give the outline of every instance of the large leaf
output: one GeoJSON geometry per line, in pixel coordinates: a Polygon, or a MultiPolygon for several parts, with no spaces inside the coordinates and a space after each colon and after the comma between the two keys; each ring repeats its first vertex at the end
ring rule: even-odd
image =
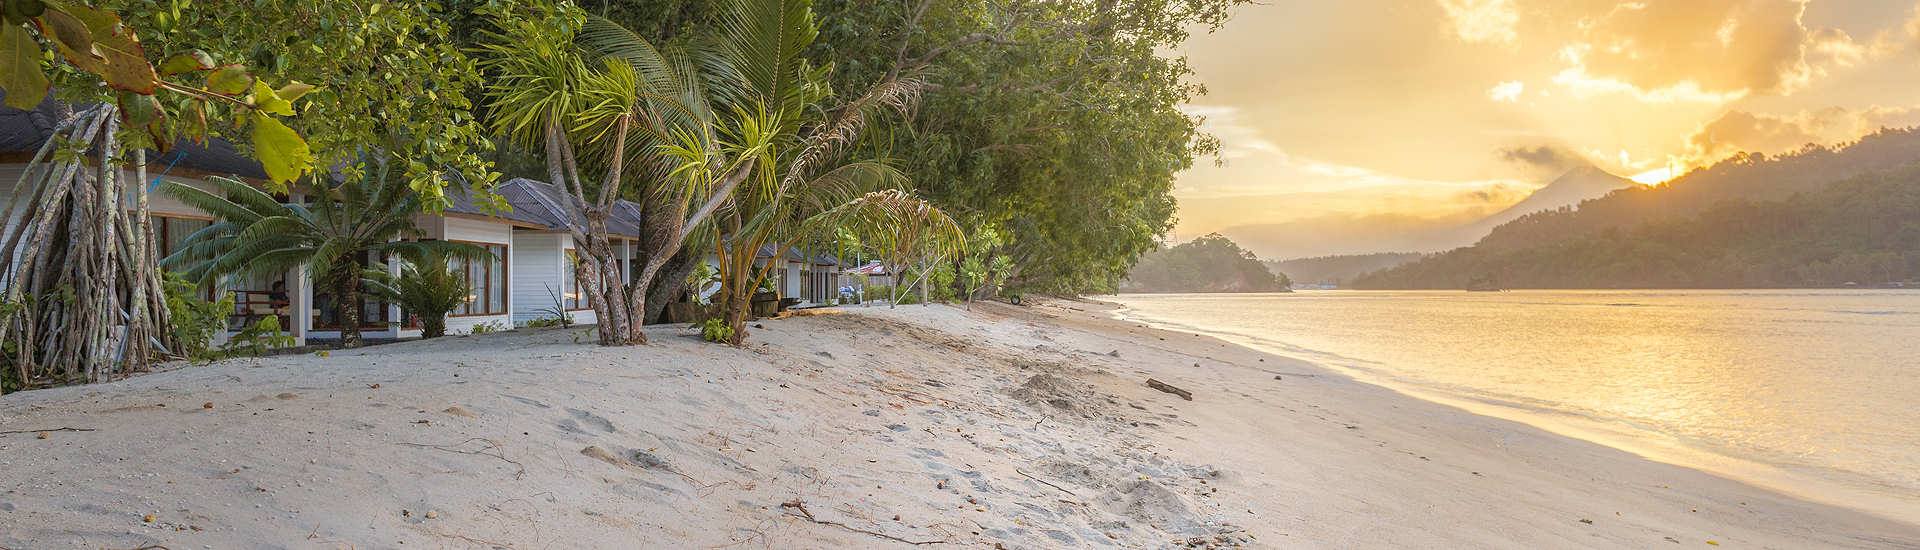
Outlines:
{"type": "Polygon", "coordinates": [[[158,77],[152,65],[148,63],[141,45],[133,30],[123,24],[116,14],[79,5],[69,5],[61,9],[83,22],[92,35],[91,53],[104,60],[105,67],[95,72],[113,89],[149,95],[156,92],[158,77]]]}
{"type": "Polygon", "coordinates": [[[238,95],[253,87],[255,79],[247,70],[245,66],[238,64],[223,65],[207,76],[207,90],[211,92],[226,95],[238,95]]]}
{"type": "Polygon", "coordinates": [[[294,115],[291,103],[281,97],[271,88],[262,81],[256,80],[253,87],[253,92],[251,96],[251,103],[259,110],[269,114],[288,116],[294,115]]]}
{"type": "Polygon", "coordinates": [[[294,131],[273,117],[257,112],[253,116],[254,127],[252,134],[255,155],[272,181],[282,184],[290,183],[311,168],[313,160],[308,144],[294,131]]]}
{"type": "Polygon", "coordinates": [[[276,95],[290,103],[296,100],[314,90],[316,86],[295,81],[292,81],[275,91],[276,95]]]}
{"type": "Polygon", "coordinates": [[[55,10],[35,20],[37,26],[42,34],[50,38],[56,49],[74,65],[88,71],[99,72],[105,70],[106,59],[93,51],[93,33],[86,23],[64,11],[55,10]]]}
{"type": "Polygon", "coordinates": [[[169,57],[160,65],[159,71],[162,76],[168,76],[213,69],[215,66],[212,59],[206,52],[199,50],[194,50],[169,57]]]}
{"type": "Polygon", "coordinates": [[[40,69],[40,47],[22,26],[6,25],[0,31],[0,88],[5,90],[5,105],[23,110],[32,110],[43,100],[50,88],[50,82],[40,69]]]}

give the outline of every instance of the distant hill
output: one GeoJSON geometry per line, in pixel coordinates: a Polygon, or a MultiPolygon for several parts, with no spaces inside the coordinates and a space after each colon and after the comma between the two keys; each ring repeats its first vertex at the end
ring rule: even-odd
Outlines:
{"type": "Polygon", "coordinates": [[[1374,254],[1325,256],[1266,262],[1270,269],[1278,273],[1285,273],[1296,283],[1344,286],[1361,275],[1418,260],[1426,255],[1419,253],[1378,253],[1374,254]]]}
{"type": "MultiPolygon", "coordinates": [[[[1863,168],[1890,164],[1899,144],[1920,144],[1910,132],[1879,135],[1841,152],[1811,151],[1767,162],[1744,158],[1658,189],[1628,189],[1582,204],[1578,211],[1561,211],[1537,218],[1530,216],[1503,226],[1476,246],[1455,250],[1360,278],[1354,286],[1372,289],[1459,289],[1478,278],[1506,288],[1733,288],[1871,286],[1920,277],[1920,163],[1862,174],[1863,168]],[[1856,174],[1826,186],[1813,183],[1816,169],[1856,174]],[[1731,196],[1699,208],[1697,200],[1738,189],[1773,201],[1731,196]],[[1680,192],[1687,184],[1702,184],[1709,189],[1680,192]],[[1635,206],[1652,210],[1628,215],[1622,209],[1635,206]]],[[[1920,151],[1912,151],[1906,158],[1920,161],[1920,151]]]]}
{"type": "MultiPolygon", "coordinates": [[[[1280,223],[1239,225],[1219,230],[1248,248],[1263,251],[1268,257],[1313,257],[1389,251],[1436,252],[1470,245],[1487,235],[1494,227],[1530,213],[1566,207],[1637,184],[1589,165],[1582,165],[1571,169],[1544,186],[1530,191],[1515,190],[1511,194],[1483,193],[1489,201],[1486,209],[1461,211],[1439,217],[1425,217],[1396,213],[1361,215],[1333,214],[1300,218],[1280,223]]],[[[1317,197],[1303,196],[1300,200],[1308,202],[1317,197]]]]}
{"type": "Polygon", "coordinates": [[[1231,240],[1218,234],[1210,234],[1191,242],[1151,252],[1143,256],[1119,287],[1124,292],[1283,292],[1290,290],[1291,283],[1285,275],[1271,272],[1252,253],[1241,248],[1231,240]]]}
{"type": "Polygon", "coordinates": [[[1604,230],[1627,228],[1659,220],[1692,216],[1723,200],[1778,200],[1800,193],[1815,191],[1852,176],[1893,169],[1920,159],[1920,133],[1913,129],[1889,129],[1837,147],[1808,146],[1795,152],[1770,158],[1760,154],[1741,154],[1657,186],[1631,186],[1569,208],[1527,214],[1498,227],[1477,242],[1476,246],[1505,251],[1557,244],[1582,238],[1604,230]]]}
{"type": "Polygon", "coordinates": [[[1614,191],[1638,186],[1635,182],[1604,171],[1591,165],[1583,165],[1570,170],[1536,191],[1520,202],[1504,210],[1455,230],[1457,236],[1447,249],[1472,244],[1489,234],[1495,228],[1529,214],[1575,206],[1587,200],[1603,197],[1614,191]]]}

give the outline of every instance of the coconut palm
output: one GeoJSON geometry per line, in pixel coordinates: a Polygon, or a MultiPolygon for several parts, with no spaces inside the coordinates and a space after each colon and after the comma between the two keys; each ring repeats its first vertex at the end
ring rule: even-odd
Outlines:
{"type": "Polygon", "coordinates": [[[344,347],[361,345],[359,296],[369,284],[378,284],[379,272],[364,264],[362,258],[396,256],[413,263],[423,263],[430,257],[446,257],[485,261],[493,256],[484,248],[466,243],[408,240],[422,236],[413,220],[422,207],[395,166],[402,161],[376,162],[364,155],[356,168],[341,171],[349,176],[336,183],[316,174],[306,187],[307,202],[281,202],[265,192],[233,179],[212,177],[219,194],[173,182],[166,183],[163,191],[215,217],[217,222],[189,236],[181,250],[161,261],[169,269],[182,270],[188,279],[206,287],[227,276],[275,276],[303,267],[333,293],[332,307],[340,324],[344,347]]]}
{"type": "Polygon", "coordinates": [[[701,76],[694,54],[658,48],[616,23],[588,16],[569,5],[534,3],[490,10],[496,26],[481,49],[483,65],[495,77],[487,92],[494,131],[529,150],[544,150],[549,177],[563,196],[568,229],[580,250],[578,278],[598,318],[600,342],[606,345],[644,343],[647,289],[659,271],[747,175],[744,155],[723,156],[701,76]],[[621,197],[638,198],[644,206],[639,271],[631,278],[622,278],[606,232],[606,220],[621,197]],[[666,154],[670,149],[697,159],[686,167],[666,154]],[[600,177],[582,177],[583,166],[600,177]]]}

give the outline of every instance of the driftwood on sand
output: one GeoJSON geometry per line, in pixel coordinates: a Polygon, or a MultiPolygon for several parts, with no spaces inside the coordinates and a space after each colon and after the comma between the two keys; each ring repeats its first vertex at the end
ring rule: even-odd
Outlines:
{"type": "Polygon", "coordinates": [[[1149,387],[1167,393],[1176,395],[1185,400],[1191,401],[1193,398],[1190,391],[1162,382],[1156,379],[1149,378],[1145,384],[1149,387]]]}

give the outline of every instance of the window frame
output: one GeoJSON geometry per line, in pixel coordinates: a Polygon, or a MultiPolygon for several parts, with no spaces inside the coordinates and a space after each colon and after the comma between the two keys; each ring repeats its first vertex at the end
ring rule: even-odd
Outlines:
{"type": "Polygon", "coordinates": [[[449,313],[448,318],[463,317],[480,317],[508,315],[511,310],[511,273],[509,263],[510,245],[502,243],[456,239],[444,239],[445,241],[470,244],[486,248],[491,253],[497,252],[493,248],[499,248],[495,260],[488,262],[482,274],[481,285],[476,285],[472,278],[472,261],[463,261],[461,273],[466,283],[475,294],[475,298],[461,305],[471,312],[477,304],[480,309],[489,309],[489,311],[462,313],[449,313]],[[498,289],[492,288],[492,269],[497,262],[502,273],[501,282],[508,288],[498,289]],[[491,292],[502,292],[501,310],[496,312],[490,310],[491,292]]]}

